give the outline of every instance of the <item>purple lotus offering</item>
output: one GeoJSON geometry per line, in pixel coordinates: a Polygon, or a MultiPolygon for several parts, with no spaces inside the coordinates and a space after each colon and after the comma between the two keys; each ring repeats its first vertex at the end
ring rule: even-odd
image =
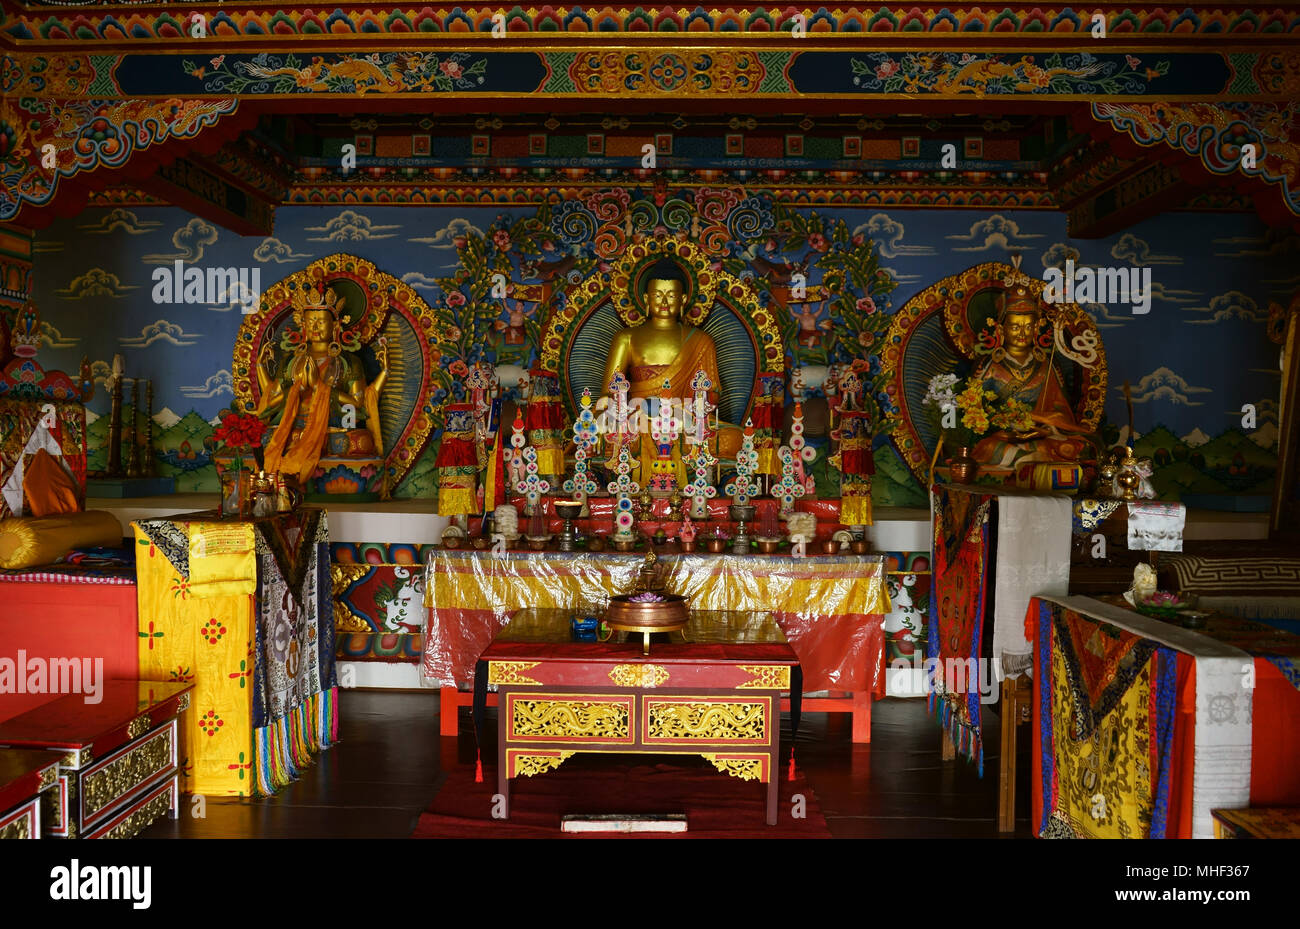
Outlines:
{"type": "Polygon", "coordinates": [[[628,597],[629,602],[643,603],[658,602],[665,602],[666,598],[659,594],[649,591],[637,594],[628,597]]]}

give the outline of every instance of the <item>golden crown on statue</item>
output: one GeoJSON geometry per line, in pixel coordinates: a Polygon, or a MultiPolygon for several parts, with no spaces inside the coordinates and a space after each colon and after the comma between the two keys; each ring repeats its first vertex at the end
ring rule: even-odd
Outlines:
{"type": "Polygon", "coordinates": [[[327,310],[337,322],[339,316],[339,310],[344,301],[332,288],[327,286],[322,290],[314,286],[296,288],[290,295],[294,324],[300,330],[303,325],[303,314],[309,310],[327,310]]]}
{"type": "Polygon", "coordinates": [[[32,358],[37,354],[42,336],[39,313],[34,303],[28,301],[16,315],[11,336],[11,345],[14,355],[24,358],[32,358]]]}

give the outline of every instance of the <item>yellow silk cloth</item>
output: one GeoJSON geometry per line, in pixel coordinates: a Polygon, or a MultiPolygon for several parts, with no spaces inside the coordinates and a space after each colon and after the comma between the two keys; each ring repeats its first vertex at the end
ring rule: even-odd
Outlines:
{"type": "Polygon", "coordinates": [[[840,515],[840,524],[845,525],[873,525],[872,508],[872,500],[870,496],[852,496],[846,495],[841,498],[840,515]]]}
{"type": "Polygon", "coordinates": [[[265,470],[269,473],[279,472],[297,477],[303,487],[315,471],[323,450],[329,423],[330,388],[326,383],[319,383],[310,393],[306,416],[306,425],[295,443],[291,441],[302,398],[303,388],[295,382],[290,388],[286,397],[281,420],[267,444],[264,454],[265,470]]]}
{"type": "Polygon", "coordinates": [[[1090,737],[1076,741],[1069,736],[1075,725],[1072,695],[1061,649],[1054,640],[1052,647],[1052,708],[1058,800],[1053,816],[1076,836],[1084,838],[1148,838],[1155,799],[1150,770],[1150,741],[1154,726],[1133,726],[1133,720],[1147,721],[1151,715],[1151,661],[1146,664],[1117,706],[1097,725],[1090,737]]]}
{"type": "MultiPolygon", "coordinates": [[[[833,661],[854,665],[855,673],[871,678],[870,638],[874,633],[865,615],[882,616],[891,610],[883,561],[854,555],[830,559],[751,555],[662,555],[666,591],[687,596],[692,610],[763,611],[777,613],[797,654],[805,647],[819,659],[834,651],[833,661]]],[[[430,608],[425,647],[425,673],[428,677],[467,683],[478,655],[514,611],[524,607],[573,609],[631,589],[645,560],[642,554],[509,552],[504,555],[434,549],[426,565],[425,606],[430,608]]],[[[805,683],[810,691],[834,687],[806,667],[805,683]]],[[[847,671],[831,669],[827,676],[843,678],[847,671]]]]}
{"type": "Polygon", "coordinates": [[[256,559],[254,526],[249,522],[195,522],[186,526],[189,538],[190,596],[203,599],[224,596],[253,594],[256,587],[256,559]]]}
{"type": "MultiPolygon", "coordinates": [[[[183,791],[213,796],[254,796],[253,735],[254,641],[254,597],[250,594],[230,594],[197,599],[191,591],[191,585],[137,527],[136,575],[139,618],[139,677],[144,680],[195,682],[191,706],[181,717],[179,754],[183,791]]],[[[247,581],[255,583],[255,574],[251,569],[247,581]]]]}

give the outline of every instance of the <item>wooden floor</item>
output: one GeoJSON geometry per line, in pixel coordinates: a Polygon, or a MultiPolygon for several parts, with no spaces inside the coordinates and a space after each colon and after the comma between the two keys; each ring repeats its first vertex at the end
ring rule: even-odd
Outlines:
{"type": "MultiPolygon", "coordinates": [[[[193,803],[182,807],[181,819],[158,821],[142,834],[146,838],[406,838],[442,783],[449,766],[474,764],[474,742],[467,709],[462,712],[462,735],[457,739],[439,737],[437,694],[353,690],[340,692],[340,741],[296,782],[270,799],[208,799],[201,819],[193,803]]],[[[873,710],[872,744],[852,745],[847,714],[805,714],[796,751],[799,767],[811,783],[834,837],[997,838],[996,821],[999,730],[997,716],[985,710],[985,778],[964,761],[941,763],[939,731],[921,699],[877,701],[873,710]]],[[[1029,731],[1021,733],[1018,819],[1015,837],[1028,837],[1029,731]]],[[[490,745],[495,747],[495,713],[489,712],[490,745]]]]}

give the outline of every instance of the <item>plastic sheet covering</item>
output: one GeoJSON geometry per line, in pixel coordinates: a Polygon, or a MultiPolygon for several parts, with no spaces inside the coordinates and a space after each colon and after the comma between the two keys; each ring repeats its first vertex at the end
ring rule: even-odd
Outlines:
{"type": "MultiPolygon", "coordinates": [[[[890,610],[882,555],[793,558],[787,556],[671,554],[659,556],[667,591],[689,597],[692,609],[731,611],[770,611],[775,615],[803,666],[805,690],[869,691],[883,696],[884,614],[890,610]]],[[[572,609],[632,590],[645,558],[644,553],[510,552],[495,556],[488,552],[433,549],[426,565],[426,604],[428,611],[423,668],[426,683],[470,687],[475,661],[515,611],[526,607],[572,609]]]]}

